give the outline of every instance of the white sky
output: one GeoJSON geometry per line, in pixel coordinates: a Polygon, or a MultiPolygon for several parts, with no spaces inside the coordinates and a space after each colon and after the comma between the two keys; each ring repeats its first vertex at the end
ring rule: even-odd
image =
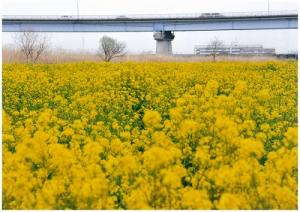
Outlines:
{"type": "MultiPolygon", "coordinates": [[[[73,15],[77,14],[77,1],[79,5],[79,15],[112,15],[141,14],[157,14],[180,13],[222,12],[238,12],[261,11],[268,11],[268,1],[270,11],[281,10],[297,10],[297,0],[234,0],[2,0],[2,15],[73,15]]],[[[297,30],[265,30],[263,31],[234,31],[200,32],[175,32],[175,38],[173,42],[173,49],[174,53],[193,53],[194,46],[206,44],[215,37],[223,40],[227,45],[234,41],[240,44],[261,44],[265,47],[276,48],[277,52],[297,51],[297,30]]],[[[155,51],[155,42],[153,38],[153,33],[127,33],[48,33],[52,43],[53,48],[60,48],[78,50],[95,51],[97,47],[99,38],[105,34],[126,42],[129,51],[133,53],[137,53],[145,51],[155,51]]],[[[12,44],[12,33],[2,33],[2,45],[12,44]]]]}

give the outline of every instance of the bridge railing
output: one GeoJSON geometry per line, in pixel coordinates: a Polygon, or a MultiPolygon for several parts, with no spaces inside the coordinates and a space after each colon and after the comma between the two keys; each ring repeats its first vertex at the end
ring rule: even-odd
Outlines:
{"type": "Polygon", "coordinates": [[[122,20],[127,19],[178,19],[183,18],[181,19],[188,18],[215,18],[222,17],[226,18],[235,17],[246,17],[269,16],[273,16],[292,15],[296,15],[299,13],[295,10],[290,10],[288,11],[266,11],[244,12],[229,12],[219,13],[215,12],[205,13],[197,13],[175,14],[140,14],[118,15],[3,15],[1,19],[18,20],[35,20],[33,19],[42,20],[75,20],[79,19],[86,20],[94,19],[101,20],[113,20],[118,19],[122,20]]]}

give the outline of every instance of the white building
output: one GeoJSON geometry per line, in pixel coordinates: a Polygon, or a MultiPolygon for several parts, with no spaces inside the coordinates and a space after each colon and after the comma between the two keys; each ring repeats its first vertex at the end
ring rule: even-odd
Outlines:
{"type": "Polygon", "coordinates": [[[276,54],[275,49],[276,48],[265,48],[264,49],[262,45],[239,45],[236,44],[232,45],[223,45],[223,46],[216,49],[214,49],[208,45],[199,45],[195,46],[194,51],[195,55],[210,55],[214,52],[218,53],[216,54],[231,55],[274,55],[276,54]]]}

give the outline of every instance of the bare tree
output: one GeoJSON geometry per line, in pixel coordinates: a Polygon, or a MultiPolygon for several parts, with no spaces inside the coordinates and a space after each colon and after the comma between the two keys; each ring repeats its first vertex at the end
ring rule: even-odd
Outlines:
{"type": "Polygon", "coordinates": [[[207,48],[211,50],[211,54],[213,58],[214,63],[216,60],[216,55],[220,53],[221,53],[221,49],[225,46],[224,45],[223,41],[222,41],[217,38],[215,38],[215,39],[211,41],[207,47],[207,48]]]}
{"type": "Polygon", "coordinates": [[[116,57],[124,56],[126,53],[125,51],[126,47],[125,43],[120,42],[113,38],[106,36],[104,36],[100,39],[98,51],[98,55],[105,61],[108,62],[112,59],[116,57]]]}
{"type": "Polygon", "coordinates": [[[25,57],[27,63],[36,63],[40,57],[46,50],[48,47],[48,40],[46,36],[47,35],[42,35],[36,32],[32,31],[28,30],[30,31],[25,31],[15,34],[14,38],[15,44],[16,44],[18,48],[25,57]]]}

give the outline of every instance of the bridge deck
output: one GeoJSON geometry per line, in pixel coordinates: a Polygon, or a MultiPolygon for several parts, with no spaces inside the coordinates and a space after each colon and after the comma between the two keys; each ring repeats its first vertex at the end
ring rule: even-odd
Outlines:
{"type": "Polygon", "coordinates": [[[121,20],[119,19],[126,20],[146,20],[179,19],[207,19],[226,18],[230,18],[255,17],[253,18],[262,17],[269,17],[294,16],[298,15],[297,11],[258,11],[254,12],[233,12],[227,13],[229,12],[223,13],[201,13],[179,14],[137,14],[131,15],[133,14],[125,15],[4,15],[2,19],[6,21],[21,20],[121,20]]]}
{"type": "Polygon", "coordinates": [[[27,30],[50,32],[136,32],[171,31],[200,31],[223,30],[244,30],[267,29],[296,29],[298,26],[298,16],[297,11],[274,11],[270,12],[258,12],[236,13],[203,13],[193,14],[145,15],[116,15],[100,16],[96,15],[82,16],[72,16],[67,15],[63,16],[3,16],[3,26],[2,28],[3,32],[15,32],[27,30]]]}

